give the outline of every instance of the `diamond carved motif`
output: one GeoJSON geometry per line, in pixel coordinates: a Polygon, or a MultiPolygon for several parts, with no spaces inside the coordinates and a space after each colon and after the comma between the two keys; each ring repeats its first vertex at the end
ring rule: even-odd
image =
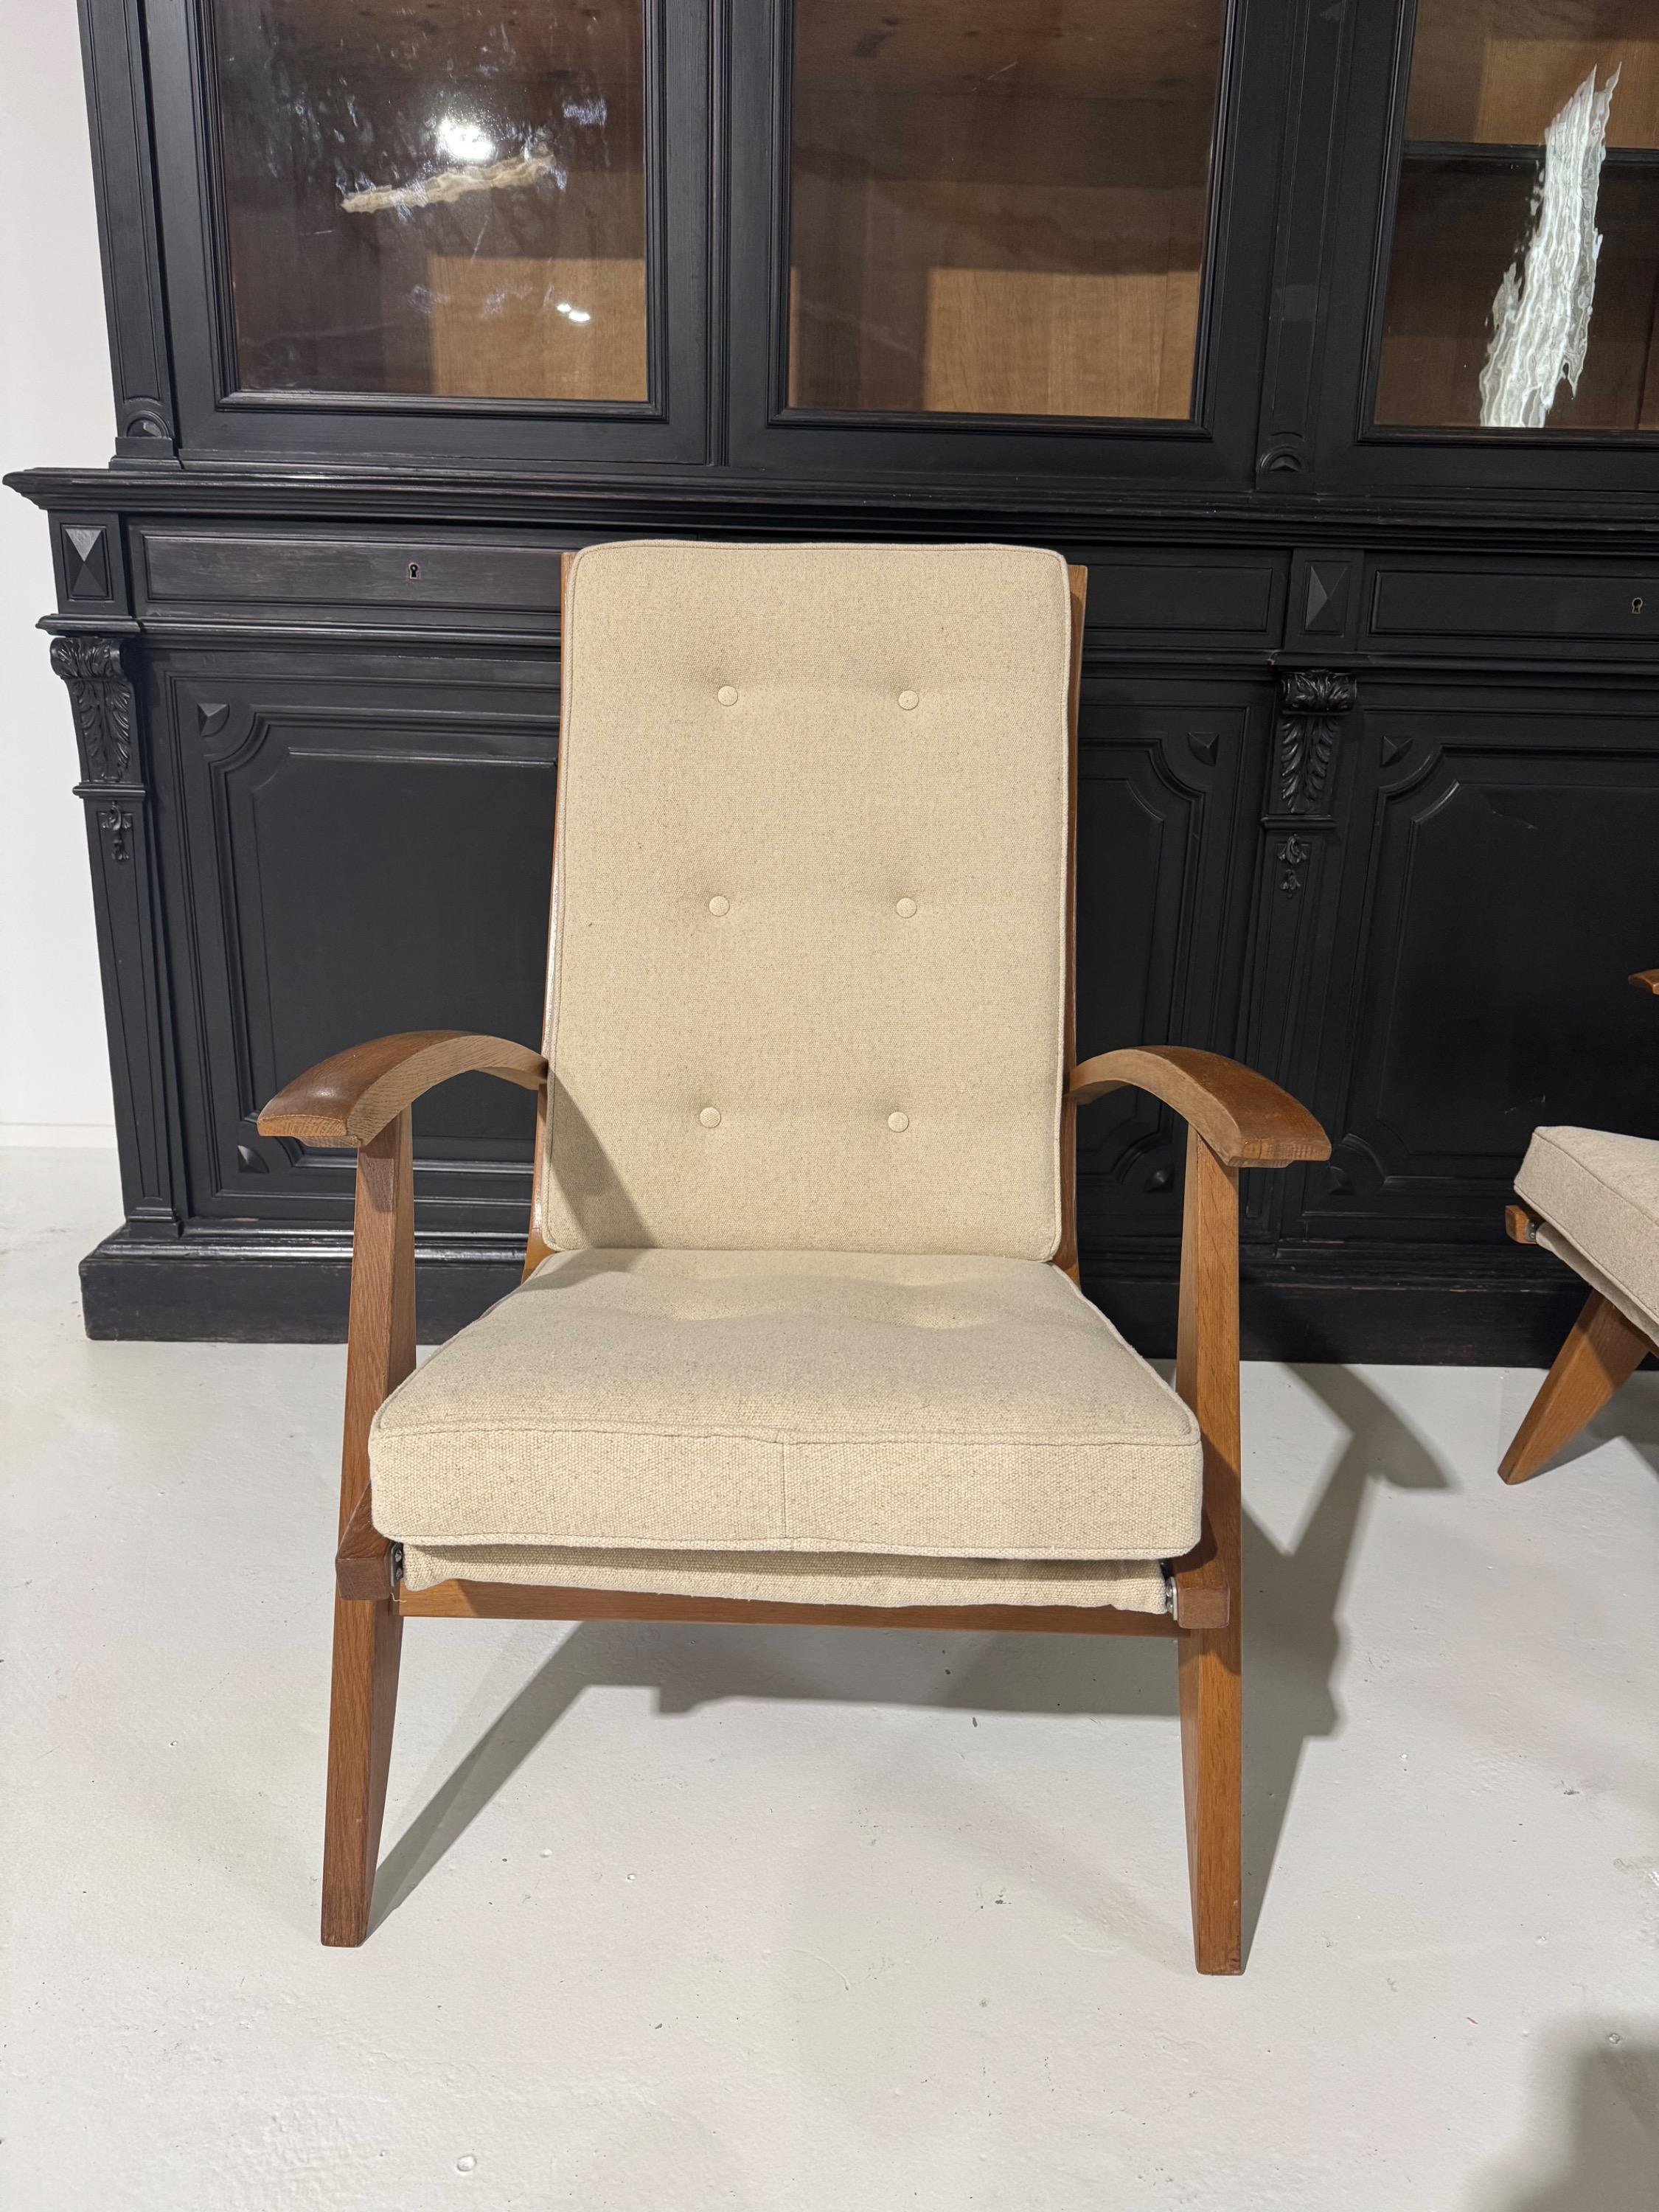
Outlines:
{"type": "Polygon", "coordinates": [[[66,596],[71,600],[106,600],[112,596],[107,534],[101,526],[67,526],[63,532],[64,564],[66,596]]]}

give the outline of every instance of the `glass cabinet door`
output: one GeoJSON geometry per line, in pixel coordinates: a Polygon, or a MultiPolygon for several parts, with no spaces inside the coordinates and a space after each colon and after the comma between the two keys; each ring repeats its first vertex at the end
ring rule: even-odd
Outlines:
{"type": "Polygon", "coordinates": [[[220,155],[239,380],[243,388],[639,402],[647,399],[643,31],[641,0],[603,9],[562,0],[510,13],[459,0],[441,12],[394,0],[210,0],[217,78],[220,155]]]}
{"type": "Polygon", "coordinates": [[[1057,6],[995,0],[928,5],[902,0],[793,0],[788,401],[793,407],[975,415],[1187,420],[1191,414],[1226,0],[1057,6]]]}
{"type": "Polygon", "coordinates": [[[193,15],[202,95],[196,136],[209,209],[202,347],[186,331],[180,374],[188,381],[200,351],[212,355],[212,408],[235,419],[229,442],[258,442],[258,424],[281,413],[280,447],[298,443],[293,410],[356,416],[345,442],[375,443],[365,416],[401,416],[390,443],[456,446],[456,414],[552,422],[552,449],[606,451],[591,425],[638,426],[643,452],[694,456],[702,447],[701,232],[707,162],[706,40],[693,0],[197,0],[175,10],[187,39],[193,15]],[[676,404],[689,435],[666,433],[671,362],[676,404]]]}
{"type": "MultiPolygon", "coordinates": [[[[753,334],[763,307],[770,331],[769,389],[748,392],[750,421],[787,433],[795,458],[849,457],[857,432],[878,433],[870,448],[898,458],[908,431],[912,453],[970,465],[975,434],[993,438],[1005,462],[1019,447],[1048,466],[1076,467],[1079,432],[1121,446],[1155,434],[1170,469],[1170,444],[1213,436],[1218,385],[1254,404],[1254,362],[1244,376],[1218,379],[1213,371],[1219,305],[1217,247],[1234,15],[1228,0],[771,0],[772,40],[755,39],[776,89],[777,142],[757,165],[737,150],[740,313],[733,350],[742,417],[744,331],[753,334]],[[743,241],[750,210],[770,204],[774,219],[764,258],[758,240],[743,241]]],[[[1236,193],[1228,255],[1249,264],[1252,224],[1267,211],[1276,159],[1276,88],[1263,88],[1252,121],[1275,149],[1250,178],[1264,194],[1236,193]]]]}
{"type": "Polygon", "coordinates": [[[1377,425],[1510,432],[1631,432],[1659,429],[1659,358],[1653,343],[1659,300],[1659,8],[1650,0],[1418,0],[1373,410],[1377,425]]]}

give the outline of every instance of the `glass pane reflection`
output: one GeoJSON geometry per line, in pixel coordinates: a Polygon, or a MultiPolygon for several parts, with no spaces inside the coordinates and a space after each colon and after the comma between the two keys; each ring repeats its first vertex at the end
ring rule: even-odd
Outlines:
{"type": "Polygon", "coordinates": [[[552,0],[491,5],[471,0],[212,0],[234,318],[242,385],[250,389],[628,402],[647,398],[642,7],[552,0]]]}
{"type": "Polygon", "coordinates": [[[794,0],[788,401],[815,409],[1178,419],[1191,413],[1213,131],[1227,0],[794,0]]]}
{"type": "Polygon", "coordinates": [[[1375,414],[1381,424],[1516,430],[1659,429],[1659,369],[1653,344],[1659,297],[1659,12],[1646,0],[1419,0],[1375,414]]]}

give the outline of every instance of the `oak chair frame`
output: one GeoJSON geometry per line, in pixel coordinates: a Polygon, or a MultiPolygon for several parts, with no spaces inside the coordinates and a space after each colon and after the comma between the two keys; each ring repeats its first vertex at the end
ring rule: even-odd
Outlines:
{"type": "MultiPolygon", "coordinates": [[[[1162,1636],[1176,1642],[1195,1964],[1203,1973],[1241,1972],[1241,1744],[1238,1170],[1327,1158],[1329,1142],[1306,1109],[1267,1079],[1218,1054],[1169,1046],[1126,1049],[1075,1062],[1075,898],[1079,697],[1086,569],[1071,567],[1070,787],[1065,1031],[1066,1079],[1061,1112],[1062,1235],[1053,1261],[1076,1283],[1075,1126],[1077,1109],[1117,1087],[1144,1089],[1188,1122],[1176,1387],[1199,1421],[1203,1450],[1203,1532],[1194,1549],[1172,1566],[1173,1612],[1158,1616],[1105,1607],[1028,1605],[867,1607],[713,1599],[453,1580],[417,1593],[401,1585],[396,1546],[373,1526],[368,1435],[376,1409],[416,1365],[412,1104],[432,1086],[466,1072],[489,1073],[537,1091],[537,1146],[525,1276],[548,1256],[544,1202],[548,1062],[531,1048],[496,1038],[438,1030],[386,1037],[336,1055],[288,1085],[259,1115],[260,1132],[357,1152],[336,1593],[321,1929],[325,1945],[359,1945],[368,1931],[389,1764],[403,1621],[413,1619],[613,1620],[1162,1636]]],[[[567,650],[561,681],[568,713],[571,659],[567,650]]],[[[565,555],[561,588],[567,605],[572,556],[565,555]]]]}
{"type": "MultiPolygon", "coordinates": [[[[1504,1483],[1516,1485],[1538,1474],[1605,1405],[1650,1353],[1659,1354],[1659,1340],[1643,1329],[1599,1291],[1592,1289],[1498,1466],[1504,1483]]],[[[1513,1205],[1505,1209],[1505,1231],[1515,1243],[1537,1243],[1540,1226],[1552,1226],[1524,1206],[1513,1205]]],[[[1659,997],[1659,968],[1632,974],[1627,980],[1636,988],[1659,997]]]]}

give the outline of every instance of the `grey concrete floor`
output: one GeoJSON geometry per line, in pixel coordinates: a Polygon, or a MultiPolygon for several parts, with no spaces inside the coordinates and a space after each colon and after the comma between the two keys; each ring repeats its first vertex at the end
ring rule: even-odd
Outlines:
{"type": "Polygon", "coordinates": [[[88,1345],[80,1332],[75,1261],[118,1213],[106,1155],[0,1152],[3,1225],[5,2078],[0,2203],[20,2212],[243,2212],[243,2208],[763,2208],[763,2212],[1655,2212],[1659,2179],[1659,1389],[1638,1377],[1568,1463],[1510,1493],[1492,1468],[1538,1377],[1493,1370],[1250,1367],[1246,1375],[1249,1971],[1238,1982],[1200,1981],[1189,1966],[1172,1655],[1161,1644],[835,1632],[422,1623],[409,1629],[375,1933],[358,1954],[316,1944],[330,1569],[343,1353],[334,1349],[88,1345]]]}

